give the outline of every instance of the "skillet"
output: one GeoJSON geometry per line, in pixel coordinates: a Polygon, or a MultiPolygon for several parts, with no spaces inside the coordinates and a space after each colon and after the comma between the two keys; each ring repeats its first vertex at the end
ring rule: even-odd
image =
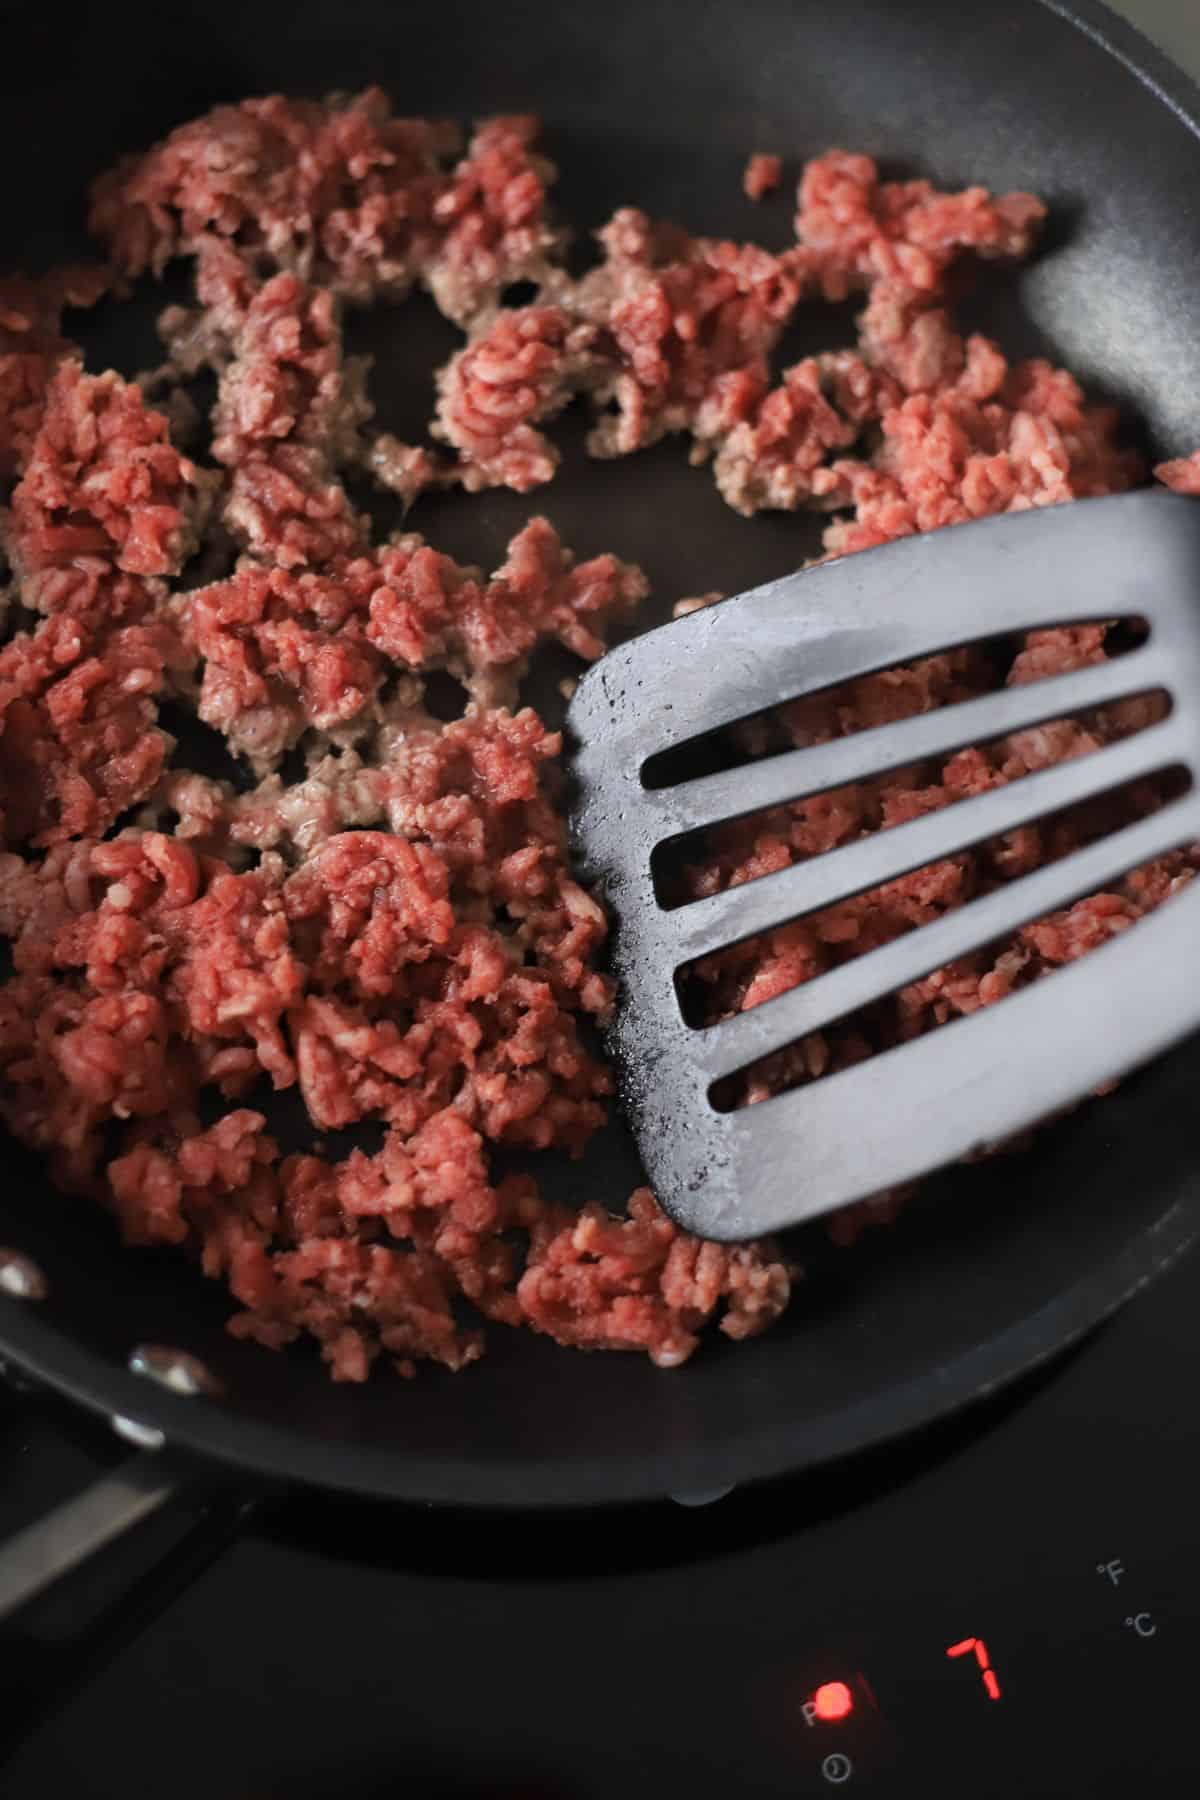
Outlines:
{"type": "MultiPolygon", "coordinates": [[[[378,0],[255,6],[111,0],[107,7],[1,8],[0,216],[6,265],[36,268],[81,251],[82,190],[96,171],[215,103],[273,90],[311,94],[381,82],[402,111],[462,115],[528,108],[543,115],[565,216],[587,229],[627,202],[704,232],[786,241],[790,192],[756,209],[740,195],[740,168],[751,149],[781,149],[792,163],[835,142],[877,155],[890,171],[1037,191],[1052,207],[1044,249],[1026,270],[991,273],[961,315],[1015,353],[1047,352],[1120,403],[1154,455],[1183,454],[1200,438],[1200,208],[1200,93],[1100,5],[965,8],[956,0],[744,0],[612,0],[601,8],[521,0],[502,6],[444,0],[435,8],[378,0]]],[[[1200,1230],[1200,1171],[1191,1133],[1200,1046],[1194,1039],[1118,1091],[1047,1130],[1030,1153],[942,1175],[898,1223],[848,1255],[801,1243],[809,1271],[783,1324],[750,1346],[711,1342],[684,1371],[664,1372],[635,1357],[565,1353],[546,1341],[494,1329],[485,1362],[461,1377],[426,1369],[409,1385],[381,1375],[361,1389],[331,1386],[314,1354],[270,1355],[225,1335],[226,1299],[176,1255],[122,1251],[101,1212],[51,1192],[37,1161],[5,1142],[0,1242],[33,1259],[46,1278],[44,1300],[0,1299],[0,1358],[102,1415],[119,1415],[209,1467],[381,1498],[480,1507],[577,1506],[715,1489],[814,1466],[892,1439],[996,1390],[1081,1336],[1179,1254],[1200,1230]],[[151,1343],[197,1355],[220,1383],[220,1398],[179,1396],[130,1372],[130,1352],[151,1343]]],[[[746,588],[794,569],[815,547],[812,523],[790,516],[738,519],[673,443],[610,466],[584,463],[577,422],[566,419],[564,471],[539,502],[582,556],[607,548],[644,564],[656,589],[644,621],[657,624],[680,594],[746,588]]],[[[375,351],[380,421],[403,437],[430,413],[430,371],[458,339],[422,299],[354,321],[350,347],[375,351]]],[[[452,553],[491,565],[532,507],[514,495],[441,500],[412,521],[452,553]]],[[[637,1180],[636,1160],[618,1121],[578,1164],[539,1170],[550,1193],[618,1205],[637,1180]]],[[[160,294],[119,313],[100,308],[87,326],[88,366],[145,367],[160,294]]],[[[821,306],[803,315],[783,346],[785,360],[850,338],[849,322],[821,306]]],[[[535,700],[564,672],[552,665],[535,700]]]]}

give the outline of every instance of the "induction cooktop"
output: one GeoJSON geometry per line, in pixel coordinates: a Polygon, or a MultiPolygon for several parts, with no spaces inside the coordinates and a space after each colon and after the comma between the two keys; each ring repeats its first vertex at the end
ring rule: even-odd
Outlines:
{"type": "MultiPolygon", "coordinates": [[[[173,1800],[366,1800],[402,1795],[523,1800],[784,1796],[1118,1797],[1193,1794],[1200,1773],[1192,1696],[1200,1670],[1200,1566],[1195,1551],[1200,1472],[1193,1444],[1200,1377],[1200,1252],[1190,1254],[1063,1362],[944,1429],[828,1474],[721,1494],[682,1494],[647,1507],[537,1517],[446,1513],[297,1497],[168,1517],[44,1599],[3,1638],[0,1787],[5,1800],[171,1795],[173,1800]]],[[[27,1391],[0,1407],[0,1532],[8,1532],[128,1453],[101,1426],[27,1391]]]]}

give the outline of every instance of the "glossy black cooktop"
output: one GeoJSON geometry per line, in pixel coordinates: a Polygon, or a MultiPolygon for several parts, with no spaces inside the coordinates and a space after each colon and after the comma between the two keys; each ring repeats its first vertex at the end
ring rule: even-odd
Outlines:
{"type": "MultiPolygon", "coordinates": [[[[3,1639],[3,1800],[94,1800],[169,1793],[173,1800],[350,1800],[389,1796],[586,1800],[612,1796],[943,1796],[1134,1796],[1191,1794],[1200,1765],[1193,1715],[1200,1611],[1195,1424],[1200,1373],[1200,1257],[1193,1253],[1050,1375],[926,1440],[824,1478],[625,1511],[550,1517],[461,1516],[290,1497],[245,1514],[220,1506],[199,1526],[174,1518],[51,1595],[3,1639]]],[[[100,1426],[28,1394],[0,1402],[0,1530],[8,1530],[129,1453],[100,1426]]]]}

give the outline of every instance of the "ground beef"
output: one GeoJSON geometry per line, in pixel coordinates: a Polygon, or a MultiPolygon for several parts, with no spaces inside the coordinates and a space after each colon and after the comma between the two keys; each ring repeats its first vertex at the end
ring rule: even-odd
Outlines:
{"type": "MultiPolygon", "coordinates": [[[[831,459],[835,452],[853,447],[865,420],[841,409],[825,390],[833,386],[829,357],[810,357],[786,371],[781,383],[763,395],[725,435],[715,458],[715,475],[721,496],[736,510],[748,516],[763,508],[793,510],[802,504],[845,505],[851,496],[848,478],[831,459]]],[[[861,364],[863,392],[872,400],[889,393],[886,381],[861,364]]]]}
{"type": "Polygon", "coordinates": [[[212,454],[217,461],[232,467],[284,440],[321,449],[334,467],[358,457],[358,427],[370,415],[361,363],[344,364],[335,298],[329,290],[304,283],[293,274],[280,274],[269,280],[248,299],[230,339],[230,354],[224,366],[213,421],[212,454]]]}
{"type": "Polygon", "coordinates": [[[439,405],[433,432],[459,451],[460,480],[469,491],[501,484],[523,493],[552,479],[558,465],[558,452],[533,425],[557,414],[586,379],[594,360],[595,329],[558,306],[531,306],[513,311],[501,311],[482,335],[451,359],[439,376],[439,405]]]}
{"type": "MultiPolygon", "coordinates": [[[[132,806],[150,796],[163,770],[170,744],[157,725],[157,702],[169,672],[186,664],[186,655],[169,624],[153,622],[123,624],[98,632],[91,623],[59,612],[29,631],[16,634],[0,651],[0,805],[4,841],[38,847],[105,831],[132,806]]],[[[105,582],[94,597],[97,605],[119,588],[105,582]]]]}
{"type": "Polygon", "coordinates": [[[282,851],[292,862],[306,858],[346,829],[384,826],[410,840],[428,842],[473,902],[504,910],[506,933],[540,969],[561,999],[603,1020],[612,1006],[611,982],[593,966],[607,933],[603,909],[570,875],[562,818],[549,788],[562,744],[532,709],[481,711],[442,725],[415,706],[392,713],[365,751],[320,756],[306,779],[285,785],[273,774],[248,793],[191,773],[172,773],[163,784],[159,799],[177,816],[176,837],[203,852],[235,859],[242,850],[282,851]]]}
{"type": "Polygon", "coordinates": [[[782,177],[782,160],[779,155],[771,153],[755,153],[749,158],[743,173],[742,184],[747,197],[753,200],[761,199],[779,187],[782,177]]]}
{"type": "Polygon", "coordinates": [[[41,421],[46,388],[59,361],[74,348],[62,333],[62,313],[66,307],[87,308],[99,299],[109,283],[105,271],[98,268],[66,268],[36,280],[13,276],[0,281],[0,482],[20,470],[41,421]]]}
{"type": "Polygon", "coordinates": [[[193,274],[196,307],[173,305],[163,310],[158,319],[158,332],[168,351],[169,363],[149,378],[153,383],[177,374],[188,378],[207,368],[220,373],[228,363],[262,280],[255,268],[224,236],[201,235],[195,244],[193,274]]]}
{"type": "Polygon", "coordinates": [[[835,553],[867,547],[909,533],[991,514],[1117,491],[1133,484],[1142,474],[1141,457],[1115,443],[1116,412],[1108,406],[1089,406],[1073,377],[1039,359],[1011,366],[986,340],[974,339],[965,345],[963,374],[935,391],[913,393],[881,417],[882,442],[869,464],[853,458],[833,467],[845,484],[855,511],[852,523],[832,525],[826,536],[826,549],[835,553]]]}
{"type": "Polygon", "coordinates": [[[19,573],[34,575],[49,567],[70,567],[78,557],[107,559],[120,571],[143,576],[176,575],[196,546],[212,481],[170,445],[166,418],[145,406],[139,389],[112,373],[89,377],[75,359],[63,360],[47,385],[39,424],[30,446],[21,481],[14,491],[9,546],[19,573]]]}
{"type": "Polygon", "coordinates": [[[334,837],[288,881],[284,897],[294,939],[309,970],[309,995],[294,1026],[301,1088],[310,1114],[319,1125],[333,1127],[377,1115],[408,1135],[453,1101],[456,1115],[489,1140],[580,1149],[604,1117],[596,1099],[608,1090],[608,1075],[580,1046],[573,1022],[545,974],[526,963],[519,939],[455,916],[450,867],[432,846],[392,834],[347,831],[334,837]]]}
{"type": "Polygon", "coordinates": [[[227,468],[221,518],[236,542],[260,556],[292,566],[319,564],[359,543],[367,523],[356,514],[342,482],[346,470],[362,468],[410,504],[423,489],[445,478],[428,449],[402,445],[390,434],[365,431],[374,410],[366,389],[370,358],[345,357],[339,301],[331,291],[283,272],[262,283],[224,239],[203,238],[197,248],[197,309],[169,307],[158,321],[169,359],[142,382],[144,387],[178,396],[177,384],[208,368],[219,376],[218,397],[212,418],[212,455],[227,468]]]}
{"type": "Polygon", "coordinates": [[[1187,457],[1161,463],[1154,470],[1156,478],[1174,491],[1194,495],[1200,494],[1200,451],[1195,451],[1187,457]]]}
{"type": "MultiPolygon", "coordinates": [[[[673,432],[690,432],[696,461],[716,452],[717,486],[737,509],[845,506],[853,501],[849,472],[837,469],[836,454],[871,436],[906,393],[940,387],[963,367],[968,354],[938,305],[949,265],[960,256],[1014,257],[1026,254],[1045,210],[1032,196],[1016,193],[994,199],[982,187],[945,195],[926,182],[881,183],[872,159],[833,151],[807,165],[801,182],[795,247],[775,256],[756,246],[699,238],[626,207],[599,232],[604,262],[574,283],[557,271],[545,283],[545,303],[485,318],[482,335],[443,370],[435,434],[460,451],[459,476],[469,488],[505,484],[523,491],[553,476],[557,454],[533,426],[585,391],[599,414],[588,447],[597,457],[626,454],[673,432]],[[769,357],[801,299],[816,292],[837,299],[860,287],[870,290],[859,357],[841,353],[802,362],[771,390],[769,357]]],[[[779,178],[779,158],[752,158],[747,191],[762,193],[779,178]]],[[[971,392],[976,397],[990,345],[979,338],[971,366],[971,392]]]]}
{"type": "Polygon", "coordinates": [[[284,570],[317,568],[365,548],[369,527],[366,517],[356,512],[340,479],[331,473],[321,453],[298,444],[284,443],[264,452],[247,454],[233,469],[227,482],[221,511],[222,521],[233,542],[250,552],[255,567],[276,566],[284,570]]]}
{"type": "MultiPolygon", "coordinates": [[[[482,121],[461,156],[453,127],[394,116],[382,93],[314,102],[273,97],[215,109],[99,180],[91,220],[113,267],[0,284],[0,480],[15,482],[2,524],[17,619],[0,653],[0,922],[14,970],[0,990],[0,1112],[15,1135],[44,1153],[59,1184],[105,1203],[129,1243],[180,1246],[235,1298],[234,1333],[277,1348],[308,1335],[340,1379],[362,1380],[381,1354],[407,1374],[421,1358],[459,1369],[481,1354],[486,1325],[530,1328],[572,1347],[639,1349],[666,1367],[685,1360],[710,1323],[735,1340],[767,1328],[786,1307],[796,1267],[778,1245],[716,1246],[679,1231],[640,1188],[622,1215],[543,1199],[531,1172],[544,1151],[581,1155],[603,1119],[611,1081],[591,1035],[615,1004],[601,960],[608,921],[569,867],[556,733],[518,699],[518,679],[544,640],[589,661],[647,590],[640,571],[608,554],[577,563],[544,517],[527,522],[492,576],[458,564],[413,532],[378,541],[354,480],[365,472],[411,505],[430,487],[534,489],[554,477],[560,454],[542,428],[577,397],[594,410],[591,454],[613,457],[680,433],[738,511],[820,509],[828,556],[976,516],[1115,490],[1140,478],[1110,410],[1090,404],[1070,374],[956,330],[948,277],[956,262],[1026,254],[1044,211],[1032,196],[881,181],[872,159],[833,149],[802,171],[794,242],[781,252],[694,235],[625,207],[601,229],[596,266],[570,275],[531,118],[482,121]],[[342,306],[399,300],[418,283],[467,336],[437,377],[436,449],[372,430],[367,363],[345,355],[342,306]],[[161,315],[166,361],[137,385],[83,368],[61,314],[178,257],[192,260],[195,300],[161,315]],[[772,374],[771,360],[798,304],[862,296],[857,342],[772,374]],[[222,734],[247,777],[221,780],[188,768],[163,723],[183,709],[222,734]],[[181,386],[203,372],[217,383],[207,467],[175,440],[196,411],[181,386]],[[461,718],[433,718],[422,686],[431,671],[449,671],[469,692],[461,718]],[[292,1095],[308,1134],[281,1146],[267,1123],[277,1094],[292,1095]],[[374,1146],[334,1155],[324,1134],[368,1124],[374,1146]],[[527,304],[503,304],[513,283],[533,285],[527,304]]],[[[706,960],[690,972],[687,1000],[708,1020],[755,1005],[1054,857],[1162,799],[1145,783],[1136,792],[1026,828],[706,960]]],[[[729,824],[684,858],[678,898],[709,894],[1093,749],[1158,717],[1152,696],[729,824]]],[[[733,1101],[755,1101],[993,1002],[1127,928],[1196,873],[1195,850],[1156,863],[739,1076],[733,1101]]],[[[995,684],[995,665],[972,649],[873,675],[739,728],[739,755],[807,744],[967,698],[995,684]]],[[[1012,649],[1002,678],[1017,684],[1104,658],[1115,643],[1104,624],[1034,633],[1012,649]]],[[[827,1222],[836,1243],[893,1217],[905,1196],[891,1193],[827,1222]]],[[[752,199],[779,183],[780,158],[757,154],[743,176],[752,199]]],[[[1200,492],[1194,456],[1157,471],[1172,486],[1200,492]]]]}
{"type": "Polygon", "coordinates": [[[403,502],[406,512],[425,489],[444,484],[453,479],[446,471],[438,458],[423,446],[406,444],[389,432],[376,433],[366,450],[362,461],[377,485],[398,495],[403,502]]]}
{"type": "Polygon", "coordinates": [[[195,249],[206,234],[215,234],[248,251],[261,249],[281,264],[314,271],[353,288],[359,282],[405,289],[435,240],[432,209],[444,183],[440,159],[455,144],[455,132],[420,121],[393,119],[385,95],[373,89],[351,101],[305,102],[275,96],[220,108],[183,126],[147,154],[127,158],[94,185],[90,227],[108,246],[116,266],[128,277],[162,269],[172,256],[195,249]]]}
{"type": "Polygon", "coordinates": [[[401,444],[392,434],[367,431],[374,410],[366,389],[370,359],[344,356],[339,303],[331,291],[288,274],[276,275],[257,288],[228,270],[227,259],[242,267],[236,255],[223,245],[202,251],[198,293],[205,293],[204,263],[214,303],[193,312],[163,314],[160,325],[171,359],[158,376],[169,384],[207,365],[219,374],[218,401],[214,410],[212,455],[229,468],[222,519],[236,541],[259,556],[291,566],[318,566],[364,539],[368,523],[356,513],[342,482],[347,471],[362,469],[410,505],[424,489],[448,478],[427,448],[401,444]]]}
{"type": "MultiPolygon", "coordinates": [[[[590,661],[604,648],[599,630],[610,616],[633,607],[647,592],[641,572],[606,555],[575,565],[547,520],[536,517],[512,540],[503,566],[489,579],[428,547],[415,533],[356,556],[353,537],[341,538],[342,515],[265,511],[255,514],[265,535],[253,541],[262,558],[246,559],[229,579],[189,593],[181,614],[186,639],[203,661],[198,713],[258,769],[270,768],[307,729],[335,732],[370,726],[380,686],[391,671],[447,667],[488,705],[512,698],[529,654],[540,639],[551,636],[590,661]],[[287,567],[324,532],[331,540],[320,570],[287,567]]],[[[257,483],[260,467],[253,458],[238,473],[257,483]]]]}
{"type": "MultiPolygon", "coordinates": [[[[247,1308],[235,1329],[276,1344],[309,1330],[340,1376],[361,1376],[377,1353],[432,1356],[456,1368],[479,1353],[479,1334],[457,1328],[450,1302],[465,1295],[488,1316],[572,1340],[645,1348],[665,1363],[682,1360],[701,1322],[723,1305],[725,1330],[740,1336],[768,1322],[786,1298],[787,1272],[762,1249],[716,1252],[718,1270],[701,1280],[705,1249],[672,1228],[644,1196],[628,1229],[589,1276],[595,1248],[578,1234],[566,1272],[561,1209],[547,1208],[528,1181],[491,1186],[484,1151],[488,1143],[580,1150],[602,1119],[609,1075],[580,1042],[572,1010],[609,999],[582,963],[604,932],[601,910],[580,893],[576,926],[561,846],[487,862],[494,904],[511,896],[514,933],[477,923],[476,859],[393,833],[340,831],[290,875],[277,857],[244,874],[161,833],[127,830],[110,842],[75,841],[34,866],[10,854],[0,864],[0,925],[14,941],[14,976],[0,992],[0,1058],[9,1126],[49,1154],[59,1182],[105,1195],[129,1242],[190,1244],[247,1308]],[[237,1100],[265,1075],[277,1089],[297,1085],[318,1129],[377,1118],[390,1128],[383,1152],[333,1165],[311,1155],[281,1159],[259,1113],[240,1108],[201,1134],[195,1108],[206,1086],[237,1100]],[[580,1314],[572,1337],[561,1283],[573,1285],[580,1314]],[[524,1276],[509,1237],[530,1235],[524,1276]],[[583,1316],[588,1291],[599,1313],[591,1329],[583,1316]]],[[[478,728],[465,721],[443,762],[477,753],[478,728]]],[[[527,741],[537,728],[531,715],[492,734],[527,741]]],[[[591,1207],[578,1226],[595,1230],[608,1216],[591,1207]]]]}
{"type": "Polygon", "coordinates": [[[543,282],[552,271],[563,242],[546,218],[546,192],[555,175],[554,165],[534,151],[540,123],[531,116],[510,116],[483,121],[471,139],[466,156],[455,165],[434,204],[434,216],[440,235],[435,251],[422,268],[422,276],[441,311],[457,323],[466,324],[497,302],[505,287],[525,281],[543,282]]]}
{"type": "Polygon", "coordinates": [[[855,287],[884,279],[924,293],[940,293],[945,271],[958,256],[967,251],[983,257],[1018,257],[1027,254],[1046,211],[1040,200],[1018,191],[995,198],[978,185],[956,193],[940,193],[926,180],[880,182],[877,164],[868,156],[832,150],[806,164],[799,186],[796,235],[812,256],[827,298],[841,299],[855,287]]]}
{"type": "Polygon", "coordinates": [[[699,1331],[724,1301],[721,1330],[734,1339],[753,1335],[776,1318],[789,1298],[787,1270],[778,1262],[765,1261],[752,1247],[733,1247],[700,1241],[680,1232],[660,1212],[648,1188],[631,1196],[628,1218],[616,1219],[594,1204],[575,1216],[560,1209],[549,1212],[532,1229],[527,1265],[516,1292],[525,1321],[564,1344],[581,1348],[644,1348],[663,1366],[675,1366],[687,1359],[697,1345],[699,1331]]]}
{"type": "Polygon", "coordinates": [[[775,256],[756,246],[692,238],[672,227],[654,226],[642,213],[625,208],[599,234],[605,262],[580,282],[574,301],[582,317],[604,322],[611,342],[608,376],[595,384],[595,402],[603,410],[588,444],[593,455],[614,456],[641,448],[669,432],[692,431],[702,452],[767,385],[769,356],[810,280],[806,258],[800,249],[775,256]]]}
{"type": "Polygon", "coordinates": [[[94,185],[90,223],[124,276],[161,271],[173,256],[198,252],[210,237],[225,240],[252,259],[259,255],[358,301],[402,297],[417,279],[425,283],[449,318],[463,323],[494,301],[505,284],[543,275],[559,241],[545,221],[545,195],[554,167],[534,152],[537,121],[520,116],[481,123],[461,161],[447,163],[459,141],[455,127],[393,116],[384,92],[376,88],[355,96],[308,103],[275,96],[222,107],[178,129],[149,153],[128,158],[94,185]]]}

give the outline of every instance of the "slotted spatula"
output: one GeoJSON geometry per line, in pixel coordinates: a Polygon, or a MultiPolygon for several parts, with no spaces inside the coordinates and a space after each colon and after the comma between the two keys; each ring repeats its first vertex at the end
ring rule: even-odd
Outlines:
{"type": "Polygon", "coordinates": [[[1200,1024],[1200,880],[1094,953],[994,1005],[857,1065],[741,1110],[718,1112],[708,1097],[714,1082],[954,960],[1111,883],[1140,864],[1200,836],[1200,504],[1153,489],[953,527],[842,558],[696,612],[615,648],[581,679],[568,714],[576,784],[574,846],[614,912],[613,958],[620,991],[611,1037],[621,1093],[655,1194],[676,1222],[705,1236],[732,1241],[796,1224],[997,1143],[1136,1066],[1200,1024]],[[674,978],[682,965],[1136,779],[1172,768],[1186,772],[1187,790],[1151,815],[730,1020],[697,1030],[685,1021],[674,978]],[[1156,688],[1169,694],[1169,715],[1136,735],[756,880],[668,910],[658,903],[651,874],[652,851],[677,836],[1156,688]],[[649,757],[770,707],[883,668],[998,635],[1133,615],[1149,623],[1145,642],[1113,660],[671,786],[647,787],[642,773],[649,757]]]}

